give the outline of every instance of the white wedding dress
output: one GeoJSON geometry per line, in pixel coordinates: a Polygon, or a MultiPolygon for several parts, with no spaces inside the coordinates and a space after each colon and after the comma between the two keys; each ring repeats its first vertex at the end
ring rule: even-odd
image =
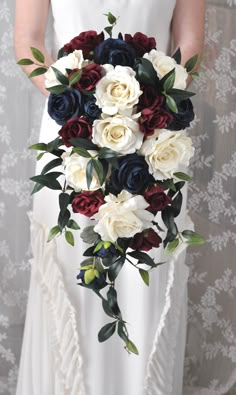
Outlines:
{"type": "MultiPolygon", "coordinates": [[[[128,323],[129,334],[132,341],[137,345],[140,355],[128,355],[124,348],[123,342],[116,334],[103,344],[98,342],[97,333],[105,323],[111,321],[103,311],[100,300],[93,292],[77,285],[76,275],[78,274],[84,248],[89,246],[81,244],[78,231],[75,248],[65,244],[63,236],[49,243],[46,242],[49,229],[56,225],[58,212],[58,200],[55,192],[45,188],[34,196],[34,209],[30,216],[31,222],[33,258],[31,262],[31,278],[27,311],[16,395],[181,395],[186,328],[186,286],[188,270],[185,264],[185,247],[181,246],[165,265],[151,272],[151,283],[149,287],[144,284],[138,272],[128,262],[123,268],[116,283],[118,294],[118,300],[124,318],[128,323]]],[[[52,10],[54,22],[54,47],[55,55],[60,47],[82,31],[91,29],[100,32],[106,25],[106,18],[103,14],[110,12],[120,17],[114,35],[120,31],[134,34],[137,30],[156,37],[158,50],[168,51],[170,43],[170,24],[175,4],[175,0],[92,0],[88,2],[73,0],[52,0],[52,10]]],[[[45,109],[39,142],[49,141],[56,137],[58,126],[50,119],[45,109]]],[[[191,225],[186,212],[186,192],[181,216],[178,220],[179,229],[183,230],[191,225]]],[[[156,249],[154,255],[156,262],[166,260],[162,249],[156,249]]],[[[86,216],[75,219],[83,226],[88,222],[86,216]]],[[[36,175],[47,159],[46,155],[38,164],[36,175]]]]}

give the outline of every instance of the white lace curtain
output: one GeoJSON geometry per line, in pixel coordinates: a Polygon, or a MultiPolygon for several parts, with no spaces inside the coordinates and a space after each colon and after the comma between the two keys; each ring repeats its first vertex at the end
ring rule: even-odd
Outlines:
{"type": "MultiPolygon", "coordinates": [[[[196,119],[190,132],[194,137],[196,152],[192,166],[194,178],[189,191],[189,210],[198,232],[204,234],[208,242],[204,247],[189,250],[188,263],[191,269],[189,284],[189,318],[185,374],[185,395],[236,395],[236,369],[236,312],[235,308],[236,286],[235,266],[236,262],[236,139],[235,129],[236,123],[236,0],[207,1],[205,54],[202,74],[195,87],[200,92],[195,100],[196,112],[196,119]]],[[[0,175],[0,393],[5,395],[14,394],[15,390],[28,292],[30,269],[29,225],[27,213],[31,208],[30,190],[32,186],[28,178],[34,174],[35,158],[26,148],[31,144],[38,141],[38,134],[43,103],[44,99],[33,87],[15,63],[13,45],[14,0],[0,0],[0,175]]]]}

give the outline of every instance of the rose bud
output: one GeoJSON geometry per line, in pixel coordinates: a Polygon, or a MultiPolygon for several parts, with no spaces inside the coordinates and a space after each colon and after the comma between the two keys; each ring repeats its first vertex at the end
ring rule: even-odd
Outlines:
{"type": "Polygon", "coordinates": [[[129,34],[125,34],[125,42],[126,42],[134,47],[137,57],[142,57],[146,52],[150,52],[151,50],[156,48],[156,42],[155,38],[146,36],[145,34],[138,32],[136,33],[135,33],[133,37],[129,34]]]}
{"type": "Polygon", "coordinates": [[[155,214],[159,211],[161,211],[165,209],[170,203],[171,205],[172,199],[167,195],[166,195],[163,188],[157,185],[149,188],[145,191],[144,196],[145,200],[151,205],[146,209],[154,214],[155,214]]]}
{"type": "Polygon", "coordinates": [[[151,228],[135,235],[131,241],[130,246],[133,250],[140,251],[148,251],[152,249],[153,248],[158,248],[162,240],[156,232],[151,228]]]}
{"type": "Polygon", "coordinates": [[[77,36],[73,38],[70,42],[63,47],[65,53],[69,54],[75,50],[82,50],[85,58],[89,56],[90,52],[94,50],[94,48],[102,42],[103,42],[104,38],[104,33],[102,32],[98,35],[96,31],[90,30],[88,31],[82,32],[77,36]]]}

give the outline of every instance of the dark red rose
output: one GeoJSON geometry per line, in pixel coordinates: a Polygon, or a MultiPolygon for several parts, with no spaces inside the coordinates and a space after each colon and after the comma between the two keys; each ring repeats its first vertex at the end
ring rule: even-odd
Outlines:
{"type": "Polygon", "coordinates": [[[147,85],[141,87],[142,92],[143,92],[139,99],[138,107],[138,111],[140,111],[143,109],[148,108],[152,110],[154,110],[161,107],[165,104],[165,97],[159,94],[156,89],[149,85],[147,85]]]}
{"type": "MultiPolygon", "coordinates": [[[[80,79],[73,87],[82,91],[90,91],[95,89],[96,85],[98,82],[102,77],[103,69],[100,65],[96,64],[90,64],[88,65],[82,69],[82,74],[80,79]]],[[[71,72],[69,76],[70,77],[79,69],[76,69],[71,72]]]]}
{"type": "Polygon", "coordinates": [[[151,50],[156,48],[156,42],[155,38],[151,37],[147,37],[145,34],[138,32],[136,33],[135,33],[133,37],[129,34],[125,34],[125,42],[126,42],[134,47],[135,50],[138,57],[142,57],[145,53],[152,51],[151,50]]]}
{"type": "Polygon", "coordinates": [[[145,200],[151,205],[146,209],[154,214],[155,214],[159,211],[161,211],[165,209],[172,201],[172,199],[167,195],[165,193],[163,188],[157,185],[149,188],[145,191],[144,196],[145,200]]]}
{"type": "Polygon", "coordinates": [[[162,240],[156,232],[151,228],[135,235],[131,241],[130,246],[132,249],[140,251],[148,251],[152,249],[153,247],[158,248],[162,240]]]}
{"type": "Polygon", "coordinates": [[[150,136],[154,134],[155,129],[164,129],[168,128],[168,126],[172,121],[173,118],[171,114],[166,111],[161,109],[162,108],[157,108],[155,111],[148,108],[146,108],[141,111],[141,116],[139,120],[140,128],[144,135],[146,136],[150,136]]]}
{"type": "Polygon", "coordinates": [[[73,212],[82,214],[88,217],[90,217],[97,213],[99,209],[99,207],[105,203],[103,195],[101,191],[84,191],[75,195],[72,202],[72,206],[73,212]]]}
{"type": "Polygon", "coordinates": [[[92,128],[91,126],[85,119],[81,118],[72,118],[65,123],[58,133],[62,138],[64,145],[68,147],[72,146],[72,145],[68,140],[72,138],[82,138],[86,139],[91,140],[92,136],[92,128]]]}
{"type": "Polygon", "coordinates": [[[90,30],[81,33],[77,36],[73,38],[70,42],[65,45],[64,46],[64,50],[67,54],[71,53],[75,50],[81,50],[83,51],[83,55],[86,59],[88,57],[90,52],[94,50],[95,47],[99,44],[104,41],[104,33],[102,32],[98,35],[96,31],[90,30]]]}

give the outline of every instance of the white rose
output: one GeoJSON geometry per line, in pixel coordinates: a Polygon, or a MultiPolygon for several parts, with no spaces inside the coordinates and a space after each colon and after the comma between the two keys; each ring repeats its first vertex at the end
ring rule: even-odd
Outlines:
{"type": "Polygon", "coordinates": [[[184,90],[186,87],[186,83],[188,76],[188,74],[185,68],[181,65],[177,64],[175,60],[169,56],[166,56],[163,52],[152,49],[149,53],[144,55],[144,58],[148,59],[153,65],[157,73],[157,74],[160,79],[162,78],[169,72],[174,68],[175,68],[175,80],[173,88],[180,89],[184,90]]]}
{"type": "MultiPolygon", "coordinates": [[[[61,72],[63,75],[68,76],[68,74],[66,71],[66,69],[74,70],[73,69],[77,68],[81,69],[84,65],[84,60],[82,50],[75,50],[74,52],[57,60],[52,66],[61,72]]],[[[49,67],[49,68],[45,74],[45,84],[46,88],[49,88],[57,85],[61,85],[61,84],[57,79],[55,73],[52,68],[53,67],[49,67]]]]}
{"type": "Polygon", "coordinates": [[[99,233],[102,239],[101,240],[115,242],[120,237],[131,237],[145,229],[152,227],[152,221],[154,218],[153,214],[145,210],[149,205],[146,201],[143,196],[139,195],[134,196],[130,193],[124,190],[117,196],[110,194],[105,198],[106,203],[99,208],[99,212],[95,214],[93,218],[99,221],[94,228],[95,232],[99,233]]]}
{"type": "Polygon", "coordinates": [[[188,166],[190,158],[194,155],[194,149],[192,145],[192,141],[183,131],[175,132],[163,129],[164,130],[156,130],[153,136],[145,140],[141,148],[140,153],[145,156],[145,159],[149,166],[149,172],[157,179],[162,179],[171,178],[175,172],[179,170],[181,166],[188,166]]]}
{"type": "Polygon", "coordinates": [[[99,120],[95,120],[93,124],[93,136],[92,141],[100,147],[107,147],[119,153],[124,155],[129,154],[134,152],[141,147],[143,139],[143,133],[140,131],[139,124],[129,117],[124,117],[117,115],[119,116],[110,117],[103,119],[99,120]]]}
{"type": "Polygon", "coordinates": [[[142,93],[139,83],[136,79],[134,70],[129,67],[125,66],[118,66],[114,67],[110,65],[109,66],[105,65],[104,68],[107,72],[105,76],[99,81],[96,87],[96,91],[95,96],[97,100],[96,103],[102,109],[103,113],[110,115],[114,115],[118,113],[127,115],[131,115],[133,111],[133,107],[138,103],[139,97],[142,93]]]}
{"type": "MultiPolygon", "coordinates": [[[[69,152],[67,152],[62,155],[63,163],[65,167],[65,176],[67,184],[73,188],[77,192],[81,190],[88,190],[86,175],[86,170],[87,164],[91,158],[86,158],[74,153],[71,156],[69,152]]],[[[98,190],[101,186],[98,179],[97,175],[94,171],[91,184],[89,190],[98,190]]],[[[98,153],[95,151],[87,151],[92,155],[98,153]]]]}

